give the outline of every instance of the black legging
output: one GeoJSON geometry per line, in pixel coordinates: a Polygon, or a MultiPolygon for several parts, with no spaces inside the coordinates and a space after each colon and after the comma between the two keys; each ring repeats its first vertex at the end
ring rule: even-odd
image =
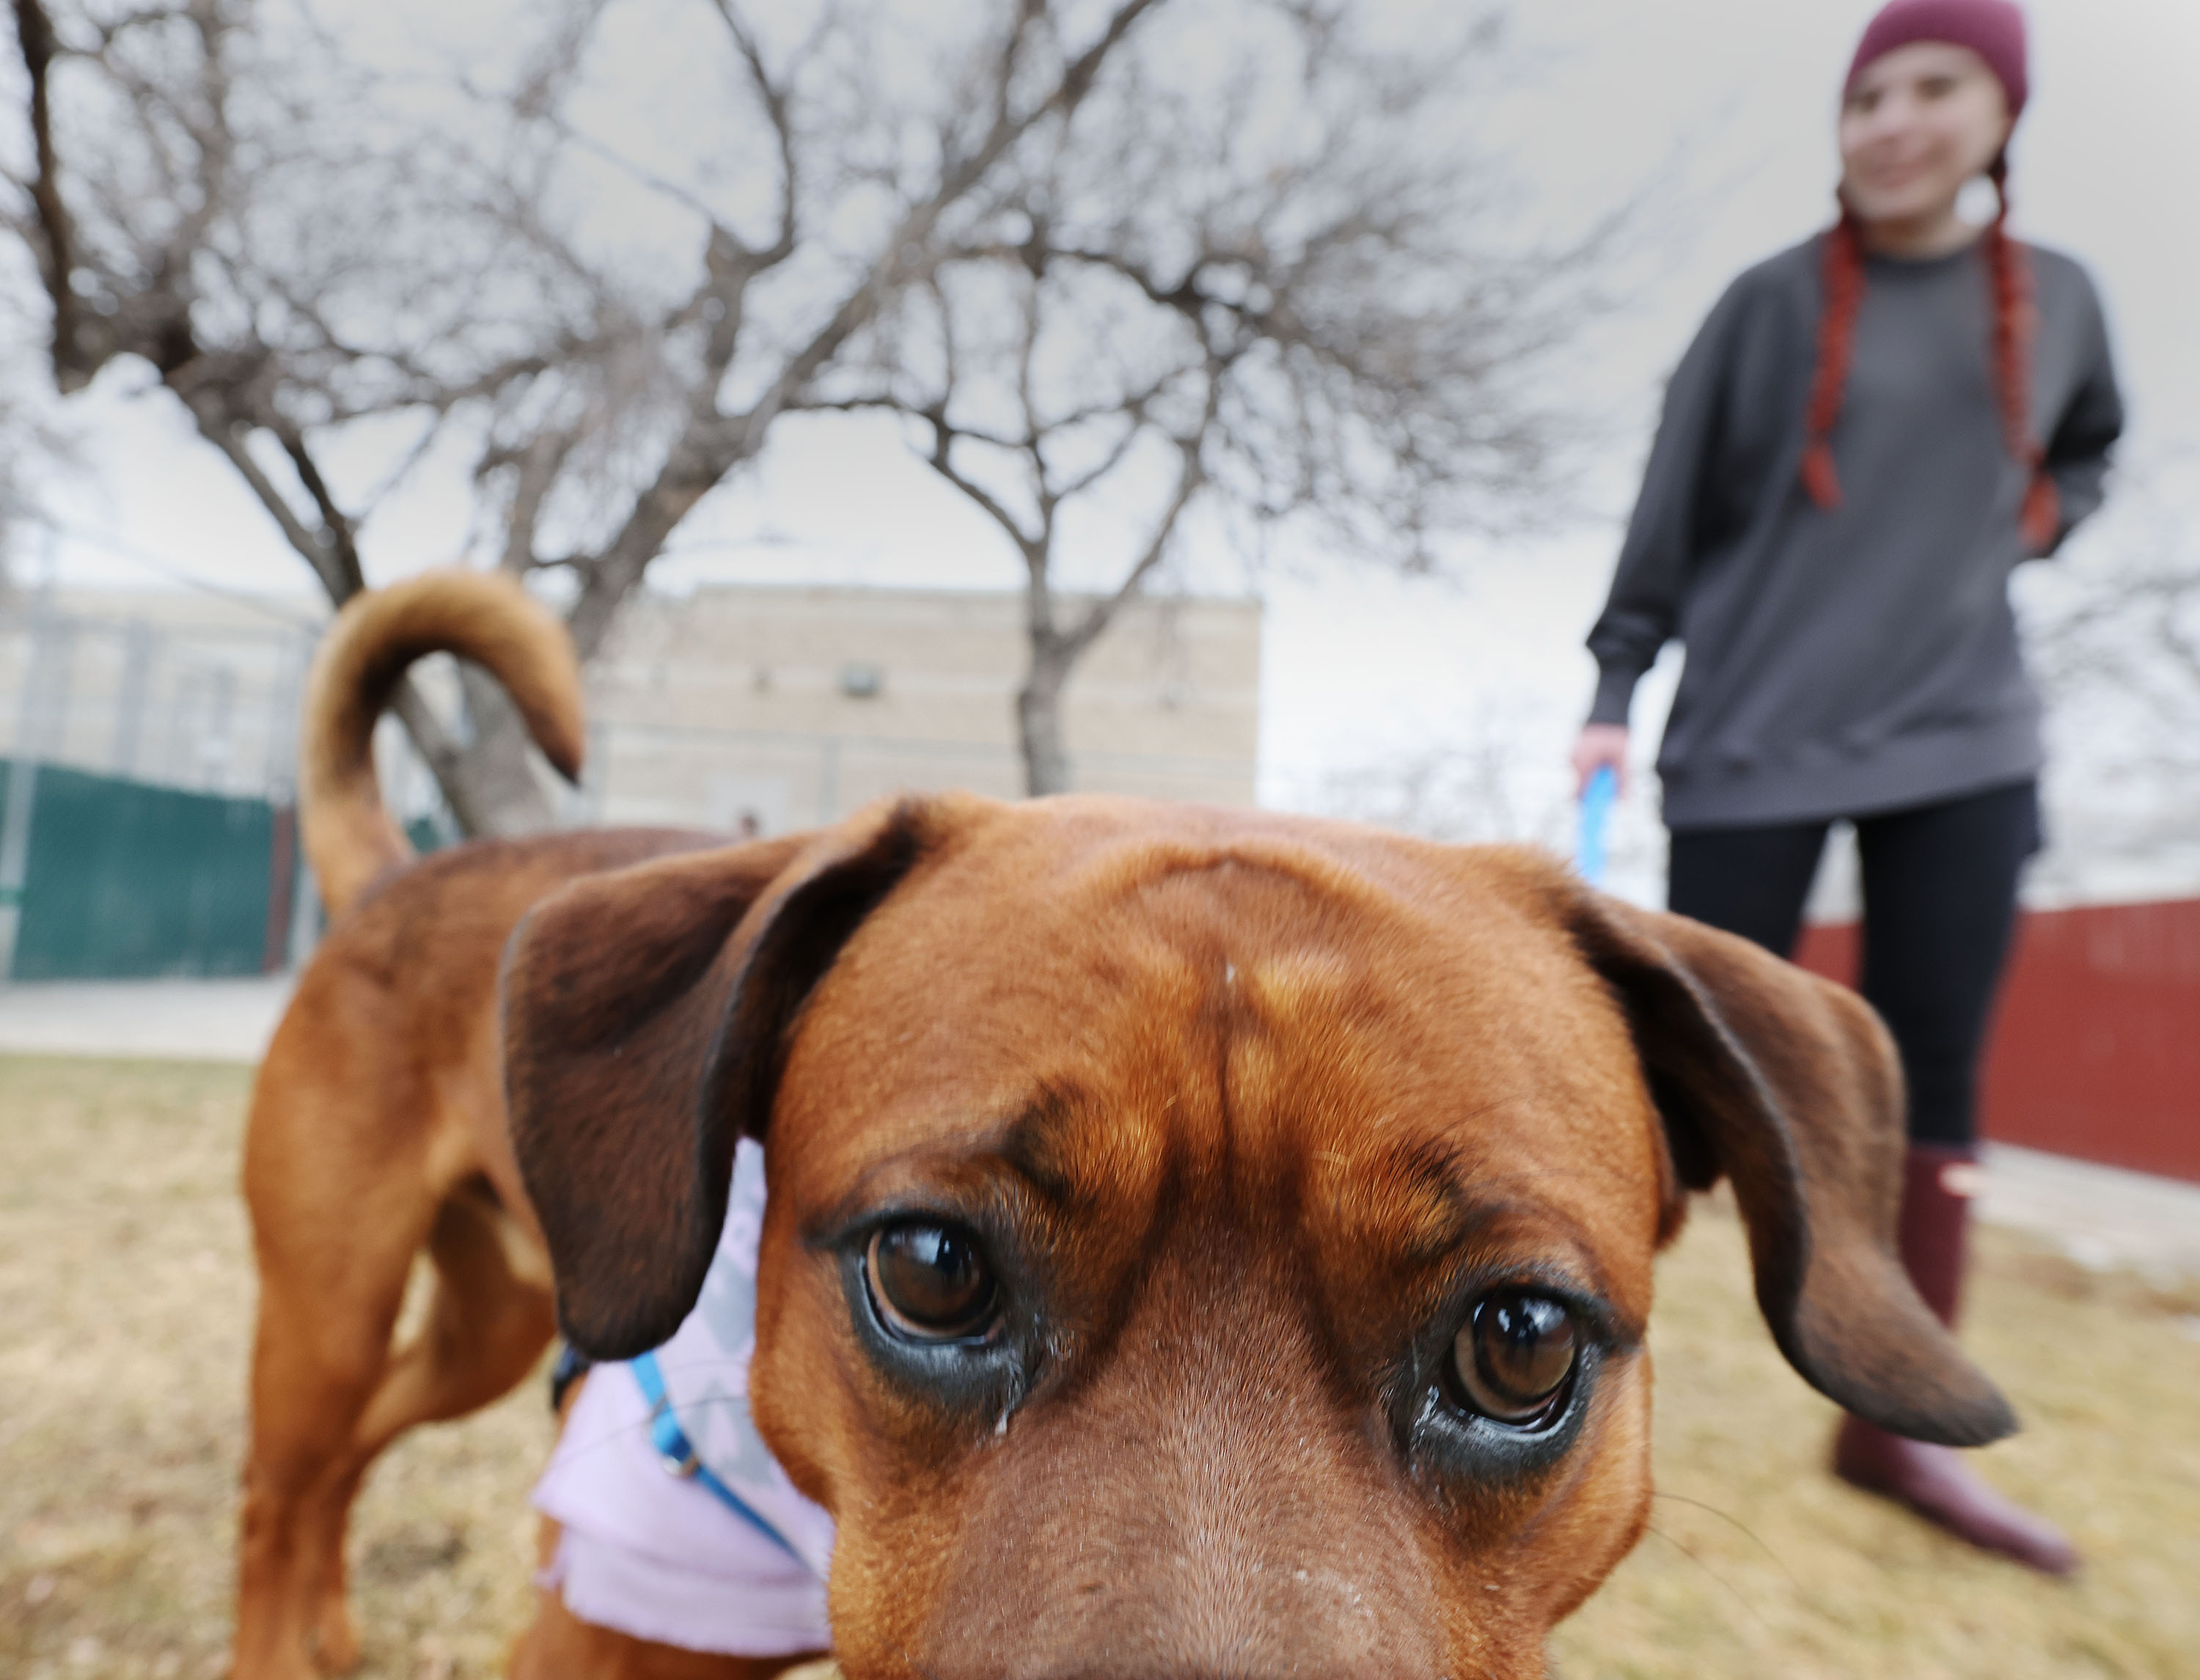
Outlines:
{"type": "MultiPolygon", "coordinates": [[[[1900,1051],[1910,1095],[1910,1136],[1916,1142],[1963,1147],[1974,1140],[1976,1064],[2013,928],[2018,876],[2041,840],[2036,785],[2029,781],[1937,804],[1856,819],[1865,910],[1861,991],[1885,1019],[1900,1051]]],[[[1782,957],[1792,956],[1829,820],[1765,826],[1676,831],[1671,835],[1669,904],[1673,910],[1747,937],[1782,957]]]]}

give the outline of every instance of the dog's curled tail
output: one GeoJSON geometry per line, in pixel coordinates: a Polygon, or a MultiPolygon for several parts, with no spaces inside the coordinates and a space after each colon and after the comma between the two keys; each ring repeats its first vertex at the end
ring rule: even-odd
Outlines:
{"type": "Polygon", "coordinates": [[[496,678],[519,710],[533,740],[554,767],[570,781],[578,776],[583,752],[584,729],[580,670],[572,642],[563,625],[506,574],[446,570],[424,573],[384,588],[360,593],[344,606],[324,636],[307,677],[300,736],[299,807],[301,844],[331,916],[340,916],[377,875],[415,855],[383,803],[371,749],[374,727],[410,664],[432,652],[449,652],[483,666],[496,678]]]}

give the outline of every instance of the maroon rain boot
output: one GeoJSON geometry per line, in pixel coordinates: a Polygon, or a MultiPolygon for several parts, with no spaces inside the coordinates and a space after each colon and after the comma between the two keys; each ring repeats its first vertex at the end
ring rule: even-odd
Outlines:
{"type": "MultiPolygon", "coordinates": [[[[2080,1558],[2071,1542],[2050,1523],[2014,1504],[1981,1479],[1957,1449],[1897,1437],[1852,1415],[1846,1418],[1834,1441],[1834,1473],[1855,1486],[1895,1500],[1960,1539],[2054,1576],[2068,1576],[2078,1568],[2080,1558]]],[[[1951,1328],[1955,1321],[1964,1264],[1968,1204],[1976,1169],[1970,1150],[1914,1144],[1909,1152],[1899,1234],[1899,1255],[1922,1300],[1951,1328]]]]}

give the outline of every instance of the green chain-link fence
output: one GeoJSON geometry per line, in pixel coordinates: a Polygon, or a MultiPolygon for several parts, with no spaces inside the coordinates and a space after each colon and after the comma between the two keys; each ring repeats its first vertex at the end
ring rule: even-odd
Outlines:
{"type": "Polygon", "coordinates": [[[15,980],[256,974],[282,965],[295,881],[291,812],[261,799],[196,793],[47,764],[9,778],[9,795],[31,800],[20,885],[11,893],[18,917],[8,977],[15,980]]]}

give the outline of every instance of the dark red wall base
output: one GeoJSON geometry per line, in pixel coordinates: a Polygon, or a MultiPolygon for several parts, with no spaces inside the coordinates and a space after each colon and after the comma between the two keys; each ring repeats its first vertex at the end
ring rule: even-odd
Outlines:
{"type": "MultiPolygon", "coordinates": [[[[2111,1165],[2200,1181],[2200,899],[2033,912],[2025,915],[1988,1049],[1982,1092],[1982,1130],[1991,1139],[2111,1165]]],[[[1855,924],[1807,928],[1796,957],[1803,966],[1845,983],[1853,983],[1859,944],[1855,924]]]]}

